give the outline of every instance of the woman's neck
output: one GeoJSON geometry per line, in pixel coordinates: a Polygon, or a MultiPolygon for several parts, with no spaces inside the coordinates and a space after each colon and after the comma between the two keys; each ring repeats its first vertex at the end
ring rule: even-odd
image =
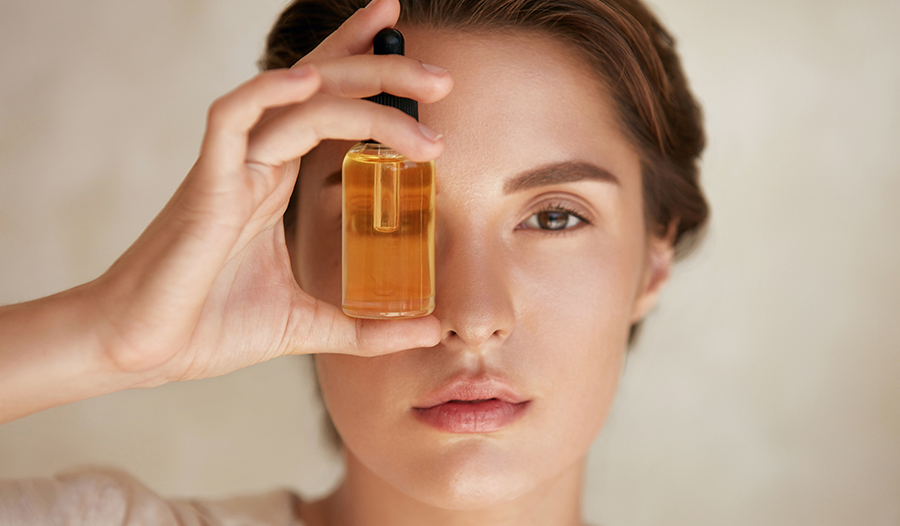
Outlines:
{"type": "Polygon", "coordinates": [[[323,500],[303,505],[302,518],[309,526],[420,526],[424,524],[431,526],[523,526],[528,525],[581,526],[581,496],[585,458],[564,469],[557,477],[538,485],[531,491],[505,503],[492,507],[474,510],[451,510],[439,508],[423,503],[396,489],[360,463],[350,452],[345,451],[346,475],[340,486],[330,495],[323,500]]]}

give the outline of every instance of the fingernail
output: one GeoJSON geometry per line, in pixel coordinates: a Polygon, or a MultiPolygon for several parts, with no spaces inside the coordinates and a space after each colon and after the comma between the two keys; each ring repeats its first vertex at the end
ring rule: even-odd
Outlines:
{"type": "Polygon", "coordinates": [[[311,74],[313,69],[311,65],[302,65],[296,66],[295,64],[290,70],[290,74],[297,77],[305,77],[311,74]]]}
{"type": "Polygon", "coordinates": [[[422,67],[434,74],[439,76],[448,71],[448,69],[433,65],[424,63],[422,63],[422,67]]]}
{"type": "Polygon", "coordinates": [[[372,0],[366,5],[365,9],[367,9],[377,2],[379,1],[377,0],[372,0]]]}
{"type": "Polygon", "coordinates": [[[443,136],[440,134],[436,131],[428,127],[421,123],[419,123],[419,127],[422,134],[432,142],[435,142],[443,136]]]}

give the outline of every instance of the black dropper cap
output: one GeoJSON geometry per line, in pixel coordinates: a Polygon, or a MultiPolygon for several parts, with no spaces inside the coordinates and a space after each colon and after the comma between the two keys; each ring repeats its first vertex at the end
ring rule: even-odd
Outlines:
{"type": "MultiPolygon", "coordinates": [[[[378,33],[374,39],[374,54],[379,55],[384,55],[393,54],[404,55],[404,40],[402,34],[397,29],[389,28],[385,28],[378,33]]],[[[365,99],[384,105],[400,109],[418,121],[418,108],[416,100],[397,96],[382,92],[379,94],[365,99]]]]}

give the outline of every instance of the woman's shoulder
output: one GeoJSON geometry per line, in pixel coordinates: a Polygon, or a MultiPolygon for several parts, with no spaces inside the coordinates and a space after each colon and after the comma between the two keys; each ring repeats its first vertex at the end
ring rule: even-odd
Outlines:
{"type": "Polygon", "coordinates": [[[127,472],[116,468],[89,466],[59,472],[51,477],[0,481],[0,524],[59,524],[111,526],[156,525],[163,526],[229,526],[241,524],[250,524],[262,526],[303,526],[296,511],[300,508],[297,493],[284,489],[259,494],[217,499],[204,499],[164,498],[127,472]]]}

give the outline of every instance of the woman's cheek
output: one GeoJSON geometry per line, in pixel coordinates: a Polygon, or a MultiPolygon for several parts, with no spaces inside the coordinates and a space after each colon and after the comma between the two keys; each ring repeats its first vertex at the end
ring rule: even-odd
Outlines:
{"type": "Polygon", "coordinates": [[[325,203],[302,203],[307,209],[301,209],[301,219],[298,226],[299,230],[297,253],[301,259],[300,282],[306,292],[319,299],[335,305],[341,305],[341,220],[338,189],[338,206],[336,207],[326,199],[325,203]]]}
{"type": "Polygon", "coordinates": [[[565,250],[558,250],[554,257],[530,256],[513,266],[513,284],[519,291],[517,331],[528,333],[526,338],[533,342],[530,370],[532,375],[545,377],[552,383],[546,386],[549,401],[565,420],[573,419],[569,425],[577,425],[578,416],[592,415],[592,430],[604,419],[613,398],[627,341],[628,325],[628,295],[619,276],[622,263],[596,239],[583,239],[584,243],[571,247],[567,258],[565,250]]]}
{"type": "Polygon", "coordinates": [[[364,361],[373,359],[339,354],[323,354],[316,357],[317,372],[324,399],[332,419],[342,436],[347,440],[353,441],[353,437],[359,434],[361,430],[375,428],[370,424],[378,424],[378,419],[384,417],[376,409],[384,388],[378,389],[378,375],[366,367],[364,361]],[[373,417],[376,422],[369,422],[373,417]]]}

